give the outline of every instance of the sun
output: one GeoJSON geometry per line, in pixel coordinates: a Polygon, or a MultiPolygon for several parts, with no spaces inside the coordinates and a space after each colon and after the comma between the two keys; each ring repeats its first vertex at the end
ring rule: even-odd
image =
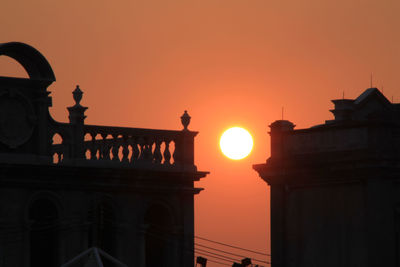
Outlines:
{"type": "Polygon", "coordinates": [[[243,128],[239,127],[232,127],[225,131],[222,135],[220,139],[220,147],[223,154],[229,158],[235,160],[239,160],[244,158],[249,155],[253,147],[253,141],[252,137],[248,131],[243,128]]]}

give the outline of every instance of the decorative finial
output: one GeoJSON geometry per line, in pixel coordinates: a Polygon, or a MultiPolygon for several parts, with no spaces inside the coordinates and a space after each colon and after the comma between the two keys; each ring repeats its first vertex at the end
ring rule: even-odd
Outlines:
{"type": "Polygon", "coordinates": [[[82,98],[83,93],[79,87],[79,85],[77,85],[75,89],[72,93],[73,94],[73,98],[75,101],[75,105],[67,108],[69,112],[69,118],[71,123],[83,123],[83,122],[86,117],[84,114],[85,112],[88,108],[81,105],[80,102],[82,98]]]}
{"type": "Polygon", "coordinates": [[[77,85],[75,90],[73,92],[73,98],[75,101],[76,102],[75,105],[80,105],[80,102],[82,98],[83,93],[79,87],[79,85],[77,85]]]}
{"type": "Polygon", "coordinates": [[[185,110],[183,115],[179,118],[181,118],[181,122],[184,127],[183,131],[184,130],[188,130],[188,128],[187,128],[190,123],[191,118],[187,112],[187,110],[185,110]]]}

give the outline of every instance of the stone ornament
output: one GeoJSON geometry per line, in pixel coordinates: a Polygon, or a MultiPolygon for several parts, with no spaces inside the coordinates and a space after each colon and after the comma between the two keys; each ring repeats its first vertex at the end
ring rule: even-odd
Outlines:
{"type": "Polygon", "coordinates": [[[188,126],[190,123],[191,118],[187,112],[187,110],[185,110],[183,115],[181,117],[181,122],[184,127],[184,130],[188,130],[188,126]]]}

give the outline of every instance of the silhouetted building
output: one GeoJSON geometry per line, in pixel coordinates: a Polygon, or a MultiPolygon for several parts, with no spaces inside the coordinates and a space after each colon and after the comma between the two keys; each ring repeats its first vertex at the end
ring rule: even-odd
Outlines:
{"type": "Polygon", "coordinates": [[[271,156],[266,163],[252,166],[271,187],[271,259],[273,267],[356,266],[400,266],[400,104],[390,103],[377,88],[369,88],[356,99],[345,99],[333,100],[336,109],[330,111],[334,114],[335,119],[307,129],[294,130],[295,124],[285,120],[278,120],[271,124],[271,156]]]}
{"type": "MultiPolygon", "coordinates": [[[[69,123],[59,123],[52,119],[48,109],[51,105],[50,91],[46,89],[56,80],[48,61],[35,49],[23,43],[0,43],[0,54],[13,58],[25,68],[30,78],[0,77],[0,266],[49,267],[59,266],[92,247],[97,247],[128,266],[194,266],[194,195],[202,190],[194,187],[194,182],[205,176],[207,172],[199,172],[194,164],[194,137],[198,134],[187,129],[190,119],[186,111],[181,118],[184,130],[178,131],[89,125],[84,123],[86,107],[81,106],[82,91],[77,87],[73,93],[75,105],[69,108],[69,123]]],[[[104,266],[114,266],[110,262],[104,266]]]]}

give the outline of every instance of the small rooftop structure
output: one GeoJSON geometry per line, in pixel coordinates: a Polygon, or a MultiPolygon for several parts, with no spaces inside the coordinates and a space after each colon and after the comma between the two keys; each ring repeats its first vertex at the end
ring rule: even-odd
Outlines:
{"type": "Polygon", "coordinates": [[[345,121],[364,121],[370,119],[371,117],[379,115],[381,119],[386,116],[390,116],[394,109],[396,109],[396,105],[392,105],[380,91],[376,88],[367,88],[360,96],[355,99],[342,99],[332,100],[336,108],[330,111],[335,115],[335,120],[331,121],[327,121],[327,123],[339,123],[345,121]]]}

